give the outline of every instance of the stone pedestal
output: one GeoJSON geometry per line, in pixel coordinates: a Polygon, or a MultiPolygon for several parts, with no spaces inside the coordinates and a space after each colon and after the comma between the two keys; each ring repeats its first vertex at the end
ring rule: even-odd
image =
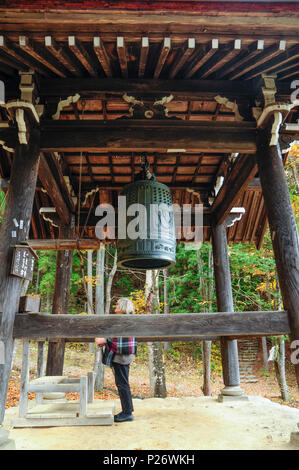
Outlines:
{"type": "Polygon", "coordinates": [[[14,440],[8,439],[9,433],[10,432],[2,428],[0,428],[0,450],[14,450],[15,448],[15,444],[14,440]]]}
{"type": "Polygon", "coordinates": [[[66,398],[65,393],[61,392],[50,392],[41,394],[42,395],[42,399],[40,400],[40,404],[62,403],[67,403],[67,399],[66,398]]]}
{"type": "Polygon", "coordinates": [[[224,387],[221,391],[221,393],[218,397],[218,401],[221,402],[242,401],[248,401],[248,396],[244,395],[244,391],[241,387],[237,385],[238,386],[228,386],[224,387]]]}
{"type": "Polygon", "coordinates": [[[299,448],[299,432],[293,432],[291,433],[290,442],[291,444],[299,448]]]}

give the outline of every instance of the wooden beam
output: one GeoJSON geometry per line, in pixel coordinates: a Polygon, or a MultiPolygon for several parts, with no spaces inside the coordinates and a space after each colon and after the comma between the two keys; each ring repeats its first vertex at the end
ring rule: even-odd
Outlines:
{"type": "Polygon", "coordinates": [[[193,38],[189,38],[184,50],[181,53],[178,58],[174,63],[171,68],[169,74],[169,78],[172,79],[175,77],[192,54],[194,52],[195,46],[195,39],[193,38]]]}
{"type": "Polygon", "coordinates": [[[211,208],[215,224],[222,224],[229,213],[234,206],[237,200],[247,187],[249,183],[256,174],[257,172],[257,165],[255,155],[240,155],[237,159],[231,171],[227,176],[223,183],[211,208]]]}
{"type": "Polygon", "coordinates": [[[166,39],[165,37],[162,45],[156,66],[154,71],[153,78],[155,79],[159,78],[161,72],[165,63],[171,47],[171,39],[167,37],[166,39]]]}
{"type": "Polygon", "coordinates": [[[46,50],[42,50],[40,46],[25,36],[19,36],[19,46],[22,50],[35,59],[52,72],[61,77],[67,77],[63,71],[63,67],[58,63],[56,64],[54,60],[51,59],[51,55],[50,58],[46,50]]]}
{"type": "Polygon", "coordinates": [[[126,48],[125,44],[124,37],[117,37],[117,45],[116,47],[118,55],[120,65],[121,73],[123,78],[128,78],[127,56],[126,48]]]}
{"type": "Polygon", "coordinates": [[[130,151],[156,151],[165,152],[179,148],[189,151],[195,151],[211,153],[216,152],[229,153],[233,152],[248,153],[255,153],[256,149],[255,141],[256,137],[255,124],[251,123],[195,122],[165,120],[145,122],[141,121],[97,121],[91,120],[78,122],[74,121],[63,120],[59,121],[43,121],[41,135],[41,147],[43,151],[119,151],[123,150],[130,151]]]}
{"type": "Polygon", "coordinates": [[[25,65],[31,69],[33,69],[40,73],[40,74],[45,76],[49,76],[48,70],[44,67],[39,65],[41,64],[33,58],[30,58],[16,47],[14,43],[0,35],[0,50],[2,50],[9,56],[25,65]]]}
{"type": "Polygon", "coordinates": [[[234,42],[221,48],[218,53],[214,54],[214,55],[206,65],[199,72],[201,79],[203,79],[211,75],[221,68],[225,64],[231,60],[238,55],[242,44],[241,39],[236,39],[234,42]]]}
{"type": "Polygon", "coordinates": [[[28,245],[35,250],[52,250],[56,251],[75,250],[98,250],[101,244],[101,240],[95,239],[32,239],[27,241],[28,245]]]}
{"type": "Polygon", "coordinates": [[[217,51],[219,47],[219,40],[217,39],[212,39],[207,45],[203,47],[201,45],[201,48],[198,55],[193,61],[187,69],[184,75],[186,79],[190,78],[214,55],[215,51],[217,51]]]}
{"type": "Polygon", "coordinates": [[[253,312],[172,314],[154,315],[133,315],[129,316],[113,315],[78,315],[22,314],[16,315],[13,334],[14,338],[36,338],[45,337],[50,340],[70,337],[77,338],[104,337],[149,337],[153,338],[161,336],[175,337],[186,336],[242,336],[246,335],[267,336],[286,334],[290,333],[287,311],[255,311],[253,312]]]}
{"type": "Polygon", "coordinates": [[[83,66],[88,72],[91,76],[96,77],[97,75],[93,65],[93,60],[92,62],[91,58],[83,46],[78,39],[75,38],[75,36],[69,36],[68,39],[68,44],[69,48],[83,66]]]}
{"type": "Polygon", "coordinates": [[[53,203],[62,222],[66,225],[69,223],[70,218],[70,214],[69,210],[62,193],[59,185],[54,177],[46,158],[44,154],[41,152],[39,169],[38,176],[43,186],[46,190],[52,202],[53,203]]]}
{"type": "Polygon", "coordinates": [[[278,57],[274,57],[269,60],[265,62],[259,67],[246,74],[243,78],[247,80],[255,77],[262,73],[264,73],[272,71],[276,71],[276,69],[294,60],[299,58],[299,45],[291,47],[284,52],[281,50],[278,57]]]}
{"type": "Polygon", "coordinates": [[[227,80],[230,76],[234,74],[236,70],[242,69],[243,65],[249,62],[253,62],[256,55],[258,55],[264,48],[264,40],[259,40],[250,44],[246,49],[241,51],[237,56],[229,62],[223,66],[222,70],[218,74],[218,78],[223,78],[224,76],[227,80]]]}
{"type": "Polygon", "coordinates": [[[138,76],[139,78],[143,78],[147,62],[147,60],[149,49],[149,41],[148,37],[142,37],[141,46],[140,56],[139,63],[138,76]]]}
{"type": "Polygon", "coordinates": [[[287,68],[287,66],[280,68],[274,71],[278,74],[278,80],[280,80],[293,77],[294,76],[298,77],[299,62],[298,58],[297,61],[294,66],[293,63],[293,61],[287,68]]]}
{"type": "Polygon", "coordinates": [[[220,65],[225,62],[226,55],[227,56],[231,56],[232,53],[235,53],[234,48],[234,43],[230,43],[230,44],[219,47],[219,48],[209,59],[198,71],[196,75],[202,79],[206,78],[208,76],[218,69],[218,66],[222,66],[220,65]]]}
{"type": "Polygon", "coordinates": [[[64,199],[71,213],[75,213],[75,207],[73,199],[70,193],[69,188],[66,182],[63,174],[61,160],[62,160],[61,155],[46,154],[46,158],[48,163],[50,167],[51,172],[58,183],[64,199]]]}
{"type": "Polygon", "coordinates": [[[75,66],[72,61],[69,55],[64,51],[63,46],[57,44],[55,40],[50,36],[45,36],[45,46],[48,51],[54,56],[57,61],[62,63],[65,68],[66,69],[76,76],[80,76],[81,74],[75,66]]]}
{"type": "Polygon", "coordinates": [[[264,72],[265,69],[267,69],[267,65],[262,64],[269,64],[269,61],[280,55],[285,50],[286,46],[286,41],[281,41],[277,44],[270,46],[257,56],[255,58],[253,61],[248,61],[245,66],[240,69],[236,70],[230,79],[236,79],[243,76],[243,79],[248,79],[253,78],[264,72]]]}
{"type": "MultiPolygon", "coordinates": [[[[166,95],[173,94],[177,100],[189,101],[208,100],[214,100],[215,96],[220,94],[232,99],[238,99],[243,101],[254,99],[257,93],[256,84],[252,81],[208,80],[199,80],[195,79],[191,80],[181,79],[125,79],[111,78],[107,79],[91,78],[67,78],[63,79],[57,78],[50,79],[44,78],[39,78],[39,95],[42,99],[65,97],[79,93],[81,97],[106,99],[108,94],[110,99],[117,99],[125,93],[141,96],[148,94],[166,95]]],[[[290,83],[277,83],[277,92],[276,96],[280,99],[289,98],[290,88],[290,83]]]]}
{"type": "MultiPolygon", "coordinates": [[[[26,66],[10,56],[4,51],[2,47],[0,47],[0,57],[1,67],[4,65],[8,66],[8,74],[9,72],[9,75],[11,70],[14,74],[16,70],[26,71],[26,66]]],[[[1,41],[3,41],[3,37],[1,37],[1,41]]],[[[6,70],[4,70],[5,74],[6,70]]]]}
{"type": "MultiPolygon", "coordinates": [[[[166,341],[171,342],[180,342],[178,341],[185,342],[190,341],[194,342],[199,341],[219,341],[221,337],[217,336],[179,336],[175,337],[163,336],[155,336],[155,342],[162,342],[166,341]]],[[[65,342],[94,342],[94,337],[90,337],[92,338],[85,338],[81,339],[75,338],[67,338],[66,337],[65,342]]],[[[152,337],[148,337],[142,336],[144,337],[138,337],[136,338],[138,342],[148,342],[152,341],[152,337]]]]}
{"type": "Polygon", "coordinates": [[[107,77],[112,77],[113,75],[111,64],[108,55],[104,46],[103,42],[100,37],[94,37],[93,40],[93,48],[96,55],[107,77]]]}
{"type": "MultiPolygon", "coordinates": [[[[219,15],[219,5],[214,8],[207,1],[204,9],[202,3],[189,2],[189,12],[183,3],[179,7],[180,13],[176,15],[173,13],[174,5],[169,2],[169,7],[161,15],[161,4],[151,1],[146,7],[153,11],[142,11],[134,6],[134,10],[127,11],[123,14],[118,14],[109,7],[91,11],[64,11],[63,15],[54,10],[46,12],[46,21],[50,28],[59,29],[60,36],[65,36],[68,30],[78,31],[85,33],[85,37],[90,37],[94,30],[101,30],[107,36],[111,38],[118,32],[123,30],[131,36],[137,37],[145,31],[149,31],[156,36],[161,36],[166,30],[169,34],[184,37],[193,30],[199,36],[205,35],[209,37],[213,34],[222,34],[224,38],[242,34],[249,40],[264,36],[271,37],[281,37],[282,33],[291,37],[295,44],[298,39],[296,35],[298,24],[298,14],[297,5],[292,2],[281,2],[287,5],[282,8],[269,1],[266,7],[262,2],[257,2],[254,9],[247,8],[243,14],[236,12],[234,2],[228,3],[219,15]]],[[[18,20],[24,28],[32,27],[31,31],[42,34],[45,29],[40,26],[44,19],[40,11],[22,11],[22,20],[18,20]]],[[[16,31],[16,12],[11,8],[7,8],[0,12],[1,30],[16,31]]],[[[124,8],[123,4],[119,1],[118,8],[124,8]]]]}

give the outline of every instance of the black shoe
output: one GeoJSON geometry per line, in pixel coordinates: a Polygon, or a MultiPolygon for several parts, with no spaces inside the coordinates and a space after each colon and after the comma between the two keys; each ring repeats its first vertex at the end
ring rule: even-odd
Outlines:
{"type": "Polygon", "coordinates": [[[114,416],[114,422],[119,422],[132,421],[134,420],[134,416],[131,414],[126,414],[122,412],[114,416]]]}

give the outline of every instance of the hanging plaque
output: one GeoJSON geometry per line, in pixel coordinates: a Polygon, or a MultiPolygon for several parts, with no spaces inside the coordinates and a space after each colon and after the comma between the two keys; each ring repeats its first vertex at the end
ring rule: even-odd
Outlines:
{"type": "Polygon", "coordinates": [[[28,280],[32,280],[33,276],[34,264],[35,259],[38,259],[38,257],[34,251],[34,250],[27,246],[20,245],[16,245],[14,248],[12,264],[11,271],[11,275],[19,277],[28,280]]]}

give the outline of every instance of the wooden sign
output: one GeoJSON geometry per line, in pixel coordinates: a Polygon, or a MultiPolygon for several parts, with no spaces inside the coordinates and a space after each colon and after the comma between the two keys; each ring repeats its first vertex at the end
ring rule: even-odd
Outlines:
{"type": "Polygon", "coordinates": [[[28,280],[32,280],[33,276],[34,264],[34,260],[39,258],[34,251],[34,250],[27,246],[17,245],[14,248],[14,250],[11,271],[11,275],[19,277],[28,280]]]}

